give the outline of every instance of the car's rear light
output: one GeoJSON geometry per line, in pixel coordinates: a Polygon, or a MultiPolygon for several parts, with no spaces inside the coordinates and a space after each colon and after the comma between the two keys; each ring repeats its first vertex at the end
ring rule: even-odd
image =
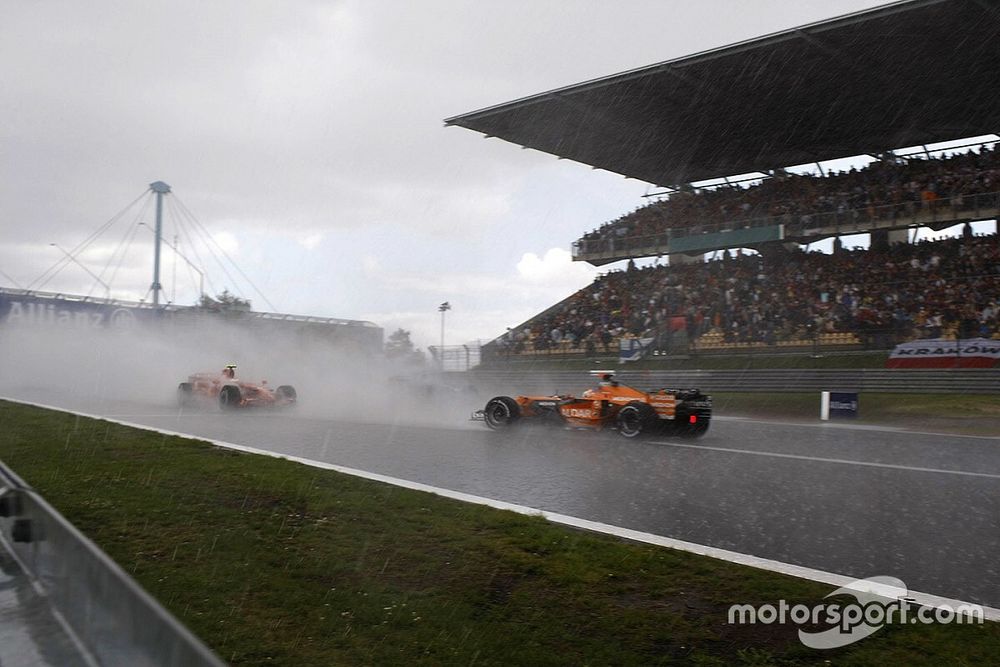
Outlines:
{"type": "Polygon", "coordinates": [[[692,424],[696,424],[698,419],[696,415],[690,415],[689,419],[689,423],[692,424]]]}

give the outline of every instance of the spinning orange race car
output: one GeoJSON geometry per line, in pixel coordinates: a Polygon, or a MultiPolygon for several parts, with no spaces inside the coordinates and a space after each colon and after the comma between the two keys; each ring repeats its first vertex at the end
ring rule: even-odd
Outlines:
{"type": "Polygon", "coordinates": [[[188,381],[180,383],[177,390],[178,402],[180,406],[185,407],[216,401],[223,410],[253,407],[286,407],[296,404],[297,394],[293,386],[282,385],[273,390],[267,386],[266,380],[256,383],[236,379],[236,365],[229,364],[219,373],[196,373],[189,376],[188,381]]]}
{"type": "Polygon", "coordinates": [[[565,395],[547,396],[497,396],[488,401],[484,409],[473,413],[473,420],[484,421],[489,428],[497,431],[506,430],[523,420],[556,423],[564,426],[600,430],[614,427],[622,437],[634,438],[647,433],[675,434],[684,437],[700,437],[707,431],[712,413],[712,399],[698,390],[661,389],[648,392],[638,390],[615,381],[612,371],[591,371],[601,378],[598,388],[587,390],[579,397],[565,395]]]}

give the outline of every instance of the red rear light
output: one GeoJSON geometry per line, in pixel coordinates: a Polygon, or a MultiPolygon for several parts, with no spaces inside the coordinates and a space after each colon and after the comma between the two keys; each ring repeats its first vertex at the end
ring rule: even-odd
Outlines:
{"type": "Polygon", "coordinates": [[[692,424],[696,424],[697,422],[697,416],[695,415],[690,415],[689,419],[689,423],[692,424]]]}

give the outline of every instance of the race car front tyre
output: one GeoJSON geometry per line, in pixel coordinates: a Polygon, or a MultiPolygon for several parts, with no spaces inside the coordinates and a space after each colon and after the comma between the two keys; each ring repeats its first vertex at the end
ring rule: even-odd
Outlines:
{"type": "Polygon", "coordinates": [[[232,385],[227,385],[221,388],[219,398],[219,404],[221,409],[226,410],[233,410],[239,408],[242,400],[239,387],[232,385]]]}
{"type": "Polygon", "coordinates": [[[520,407],[514,399],[506,396],[499,396],[491,399],[487,402],[483,412],[486,425],[491,429],[497,431],[507,429],[514,425],[521,417],[520,407]]]}
{"type": "Polygon", "coordinates": [[[623,437],[631,439],[639,436],[652,430],[657,424],[658,419],[656,411],[649,404],[638,401],[633,401],[620,409],[616,418],[616,422],[619,434],[623,437]]]}
{"type": "Polygon", "coordinates": [[[280,385],[275,391],[277,396],[290,402],[293,402],[297,400],[297,393],[294,387],[289,385],[280,385]]]}
{"type": "Polygon", "coordinates": [[[193,386],[190,382],[183,382],[178,385],[177,392],[177,400],[179,407],[188,407],[192,405],[194,401],[193,386]]]}

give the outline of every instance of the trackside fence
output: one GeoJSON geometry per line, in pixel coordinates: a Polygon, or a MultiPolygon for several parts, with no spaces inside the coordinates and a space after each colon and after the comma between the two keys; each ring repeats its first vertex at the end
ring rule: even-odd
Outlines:
{"type": "MultiPolygon", "coordinates": [[[[618,379],[637,388],[696,388],[711,392],[789,392],[838,390],[863,392],[902,393],[1000,394],[1000,369],[953,369],[939,370],[893,369],[760,369],[756,370],[651,370],[621,371],[616,373],[618,379]]],[[[467,374],[473,383],[484,388],[549,393],[575,391],[595,384],[585,371],[477,370],[467,374]]]]}
{"type": "Polygon", "coordinates": [[[437,346],[429,346],[428,350],[430,354],[433,367],[446,372],[467,371],[479,365],[481,361],[481,344],[477,342],[460,345],[451,345],[443,347],[437,346]]]}

